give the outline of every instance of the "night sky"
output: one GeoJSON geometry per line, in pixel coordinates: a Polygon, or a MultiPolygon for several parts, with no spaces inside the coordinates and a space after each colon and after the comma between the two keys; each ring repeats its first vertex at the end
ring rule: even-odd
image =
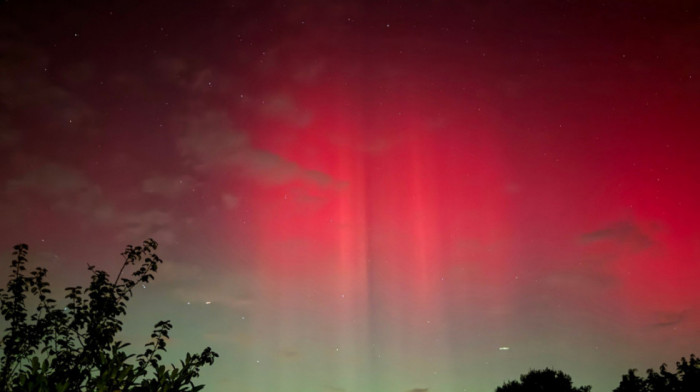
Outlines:
{"type": "Polygon", "coordinates": [[[88,262],[116,274],[124,245],[153,237],[165,262],[154,283],[137,291],[126,319],[126,339],[141,347],[157,320],[173,321],[169,360],[211,345],[222,356],[200,378],[211,392],[487,392],[533,368],[553,367],[569,373],[577,385],[592,384],[594,392],[611,391],[630,367],[644,369],[700,352],[700,2],[694,1],[171,1],[26,1],[4,1],[0,6],[0,243],[6,267],[14,243],[29,243],[31,265],[48,267],[55,292],[67,284],[86,284],[88,262]]]}

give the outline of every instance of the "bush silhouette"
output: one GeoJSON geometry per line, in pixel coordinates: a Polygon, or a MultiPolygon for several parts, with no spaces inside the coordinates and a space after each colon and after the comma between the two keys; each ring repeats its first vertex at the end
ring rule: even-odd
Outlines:
{"type": "Polygon", "coordinates": [[[574,387],[570,376],[560,371],[547,368],[543,370],[532,370],[526,374],[520,376],[520,381],[511,381],[504,383],[501,387],[496,388],[496,392],[590,392],[591,386],[574,387]]]}
{"type": "Polygon", "coordinates": [[[203,366],[211,365],[218,355],[208,347],[199,354],[187,354],[178,366],[161,364],[161,353],[165,351],[168,333],[172,326],[169,321],[161,321],[156,324],[150,341],[140,355],[128,354],[123,349],[130,344],[115,339],[122,328],[120,317],[126,313],[127,302],[132,296],[132,289],[138,284],[145,284],[152,280],[162,260],[155,253],[158,244],[150,238],[140,246],[127,246],[123,254],[124,262],[116,278],[110,280],[107,272],[88,266],[92,274],[88,287],[68,287],[65,306],[58,306],[56,300],[52,298],[45,268],[37,268],[30,273],[26,273],[28,247],[24,244],[16,245],[13,252],[12,269],[6,289],[0,290],[0,311],[8,325],[2,338],[2,355],[0,359],[0,391],[72,392],[77,391],[165,391],[192,392],[201,390],[204,385],[195,385],[193,381],[203,366]],[[35,297],[36,306],[31,312],[27,305],[29,295],[35,297]],[[128,278],[123,276],[129,268],[134,270],[128,278]]]}
{"type": "Polygon", "coordinates": [[[630,369],[627,374],[622,376],[621,382],[614,392],[696,392],[700,391],[700,359],[691,353],[689,361],[683,356],[679,362],[676,362],[676,373],[668,372],[666,364],[662,364],[657,372],[652,369],[648,369],[646,379],[636,375],[636,369],[630,369]]]}

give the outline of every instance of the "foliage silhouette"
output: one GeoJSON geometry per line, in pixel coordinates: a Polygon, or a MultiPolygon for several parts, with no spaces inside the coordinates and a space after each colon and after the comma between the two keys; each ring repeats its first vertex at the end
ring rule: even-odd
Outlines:
{"type": "Polygon", "coordinates": [[[636,375],[636,369],[630,369],[627,374],[622,376],[621,382],[614,392],[696,392],[700,391],[700,359],[691,353],[689,361],[683,356],[679,362],[676,362],[676,373],[668,372],[666,364],[662,364],[657,372],[652,369],[648,369],[646,379],[636,375]]]}
{"type": "Polygon", "coordinates": [[[169,321],[158,321],[144,350],[140,355],[128,354],[123,349],[130,344],[115,339],[122,328],[120,317],[126,313],[127,302],[132,296],[135,285],[150,282],[162,261],[155,253],[158,244],[150,238],[140,246],[127,246],[122,254],[124,261],[118,274],[113,281],[105,271],[88,266],[92,274],[89,287],[67,287],[66,306],[61,308],[51,296],[46,269],[40,267],[26,274],[28,246],[23,243],[14,247],[12,269],[6,289],[0,289],[0,311],[8,325],[2,338],[2,356],[0,360],[0,391],[72,392],[77,391],[98,391],[143,392],[147,391],[194,392],[202,389],[204,385],[195,385],[193,380],[198,377],[201,367],[212,364],[218,355],[208,347],[199,354],[187,354],[178,366],[161,364],[161,355],[166,349],[166,341],[172,325],[169,321]],[[37,304],[33,312],[27,306],[29,293],[37,304]],[[131,268],[135,269],[128,278],[122,276],[131,268]]]}
{"type": "Polygon", "coordinates": [[[520,376],[520,381],[510,381],[505,383],[501,386],[496,388],[496,392],[590,392],[591,386],[574,387],[570,376],[560,371],[547,368],[543,370],[532,370],[526,374],[520,376]]]}

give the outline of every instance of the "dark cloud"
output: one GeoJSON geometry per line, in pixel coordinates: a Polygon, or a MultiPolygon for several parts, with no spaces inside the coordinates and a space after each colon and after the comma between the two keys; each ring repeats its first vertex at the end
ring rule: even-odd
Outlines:
{"type": "Polygon", "coordinates": [[[297,106],[291,97],[283,94],[279,94],[265,100],[265,104],[261,106],[261,114],[269,118],[272,118],[283,122],[289,125],[300,128],[308,125],[311,121],[311,114],[303,110],[297,106]]]}
{"type": "MultiPolygon", "coordinates": [[[[134,242],[144,238],[153,237],[164,243],[172,243],[175,239],[174,227],[175,219],[172,213],[158,209],[119,209],[109,201],[99,185],[92,181],[81,171],[70,166],[51,162],[47,162],[33,169],[6,180],[4,184],[6,203],[16,207],[24,205],[30,200],[40,200],[49,205],[51,211],[63,213],[74,218],[80,218],[81,223],[89,226],[95,224],[118,229],[117,238],[121,241],[134,242]]],[[[178,182],[173,186],[164,178],[156,177],[144,181],[144,190],[154,193],[179,190],[178,186],[184,186],[178,182]]]]}
{"type": "Polygon", "coordinates": [[[667,327],[673,327],[678,325],[682,323],[686,320],[687,316],[687,311],[668,311],[664,312],[657,312],[653,316],[655,320],[651,326],[664,328],[667,327]]]}
{"type": "Polygon", "coordinates": [[[234,128],[230,121],[224,113],[215,111],[208,112],[177,119],[174,121],[175,125],[181,128],[182,132],[177,141],[180,154],[190,166],[197,170],[205,170],[213,167],[234,164],[237,156],[250,148],[248,136],[244,133],[234,128]]]}
{"type": "Polygon", "coordinates": [[[429,388],[414,388],[407,391],[408,392],[428,392],[429,390],[429,388]]]}
{"type": "Polygon", "coordinates": [[[615,223],[601,229],[586,233],[581,236],[582,242],[590,244],[604,242],[612,242],[631,247],[638,250],[644,249],[654,244],[653,240],[640,226],[633,222],[627,221],[615,223]]]}
{"type": "Polygon", "coordinates": [[[152,210],[141,211],[124,214],[120,214],[115,223],[122,228],[119,237],[120,240],[130,242],[136,241],[140,239],[152,237],[165,244],[172,244],[175,240],[175,233],[174,229],[177,227],[173,213],[154,209],[152,210]]]}
{"type": "Polygon", "coordinates": [[[254,178],[264,184],[271,185],[278,185],[301,179],[324,187],[337,186],[343,185],[328,175],[317,170],[307,169],[274,153],[253,147],[247,134],[235,128],[224,112],[210,111],[200,115],[194,115],[180,119],[177,123],[182,124],[182,133],[177,143],[181,155],[185,163],[197,171],[206,171],[231,168],[235,168],[240,174],[254,178]]]}
{"type": "Polygon", "coordinates": [[[184,192],[190,190],[198,185],[198,183],[193,177],[188,175],[174,176],[156,175],[142,180],[142,191],[145,193],[158,195],[170,198],[175,198],[179,196],[184,192]]]}
{"type": "Polygon", "coordinates": [[[106,221],[112,217],[113,207],[104,199],[101,187],[86,177],[81,171],[66,165],[50,162],[46,162],[33,169],[6,180],[5,185],[5,195],[11,205],[23,205],[27,196],[33,196],[49,204],[54,210],[81,215],[92,221],[106,221]]]}
{"type": "Polygon", "coordinates": [[[11,193],[27,191],[39,193],[49,196],[57,196],[82,192],[94,192],[95,187],[91,185],[85,176],[79,171],[69,167],[50,162],[44,164],[33,170],[27,172],[23,175],[8,180],[5,186],[6,190],[11,193]]]}

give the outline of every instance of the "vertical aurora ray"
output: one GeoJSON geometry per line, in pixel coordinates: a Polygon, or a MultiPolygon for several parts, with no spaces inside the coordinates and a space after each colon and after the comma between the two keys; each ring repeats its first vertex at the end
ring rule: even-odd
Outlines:
{"type": "Polygon", "coordinates": [[[325,392],[488,391],[532,368],[559,367],[596,391],[612,390],[625,370],[671,363],[699,346],[700,198],[698,50],[695,40],[700,3],[580,1],[353,2],[341,1],[105,1],[88,5],[45,2],[1,2],[0,9],[3,55],[0,69],[0,213],[0,234],[6,250],[19,241],[29,243],[38,260],[65,277],[79,276],[86,261],[107,268],[122,245],[152,237],[160,242],[167,263],[148,297],[132,304],[138,331],[150,329],[142,315],[174,320],[173,351],[209,345],[223,353],[219,362],[201,374],[211,392],[325,392]]]}
{"type": "MultiPolygon", "coordinates": [[[[509,275],[507,263],[508,249],[500,239],[506,235],[507,189],[497,146],[490,135],[493,126],[462,114],[439,110],[450,98],[438,101],[403,98],[401,88],[367,98],[366,85],[358,84],[353,87],[326,87],[321,91],[297,97],[315,116],[310,125],[281,147],[259,139],[254,142],[303,168],[328,174],[333,181],[317,182],[306,180],[259,190],[256,200],[269,206],[284,205],[258,211],[256,235],[259,291],[268,307],[260,311],[258,330],[272,331],[258,356],[275,347],[291,347],[313,341],[294,361],[279,362],[280,385],[295,386],[283,380],[300,378],[294,369],[299,363],[315,362],[313,375],[329,385],[353,385],[358,388],[395,388],[401,385],[434,385],[438,379],[446,386],[456,377],[454,363],[461,354],[451,345],[465,327],[454,325],[467,314],[474,317],[481,312],[506,312],[511,294],[503,276],[509,275]],[[475,285],[489,288],[489,298],[475,296],[475,285]],[[462,309],[451,309],[453,301],[458,301],[462,309]],[[431,130],[437,120],[441,123],[438,130],[431,130]],[[364,102],[352,98],[363,95],[364,102]],[[433,132],[444,135],[436,140],[433,132]]],[[[497,348],[499,336],[491,336],[488,343],[497,348]]],[[[261,372],[255,382],[270,383],[261,372]]],[[[499,329],[490,319],[481,326],[499,329]]]]}
{"type": "MultiPolygon", "coordinates": [[[[254,122],[251,140],[255,147],[273,154],[294,167],[293,180],[251,188],[255,233],[256,282],[261,305],[252,329],[260,337],[250,358],[283,355],[250,374],[254,375],[250,383],[284,391],[303,390],[309,383],[348,390],[406,390],[427,387],[458,388],[465,384],[493,387],[493,362],[503,366],[502,372],[520,372],[526,351],[541,361],[532,366],[552,365],[545,361],[573,350],[572,336],[590,345],[584,356],[589,366],[594,350],[636,323],[672,323],[690,306],[687,289],[691,280],[678,271],[691,263],[676,253],[666,268],[653,260],[668,257],[658,248],[643,243],[672,243],[683,236],[671,238],[648,222],[677,218],[678,211],[654,211],[654,202],[641,206],[639,195],[652,192],[642,175],[619,169],[640,154],[654,157],[653,149],[647,146],[612,147],[590,142],[606,132],[587,132],[586,129],[622,129],[631,126],[603,116],[592,121],[547,94],[532,92],[531,102],[522,103],[527,81],[500,86],[502,75],[482,69],[471,56],[453,59],[450,51],[457,43],[422,42],[422,50],[429,54],[391,55],[376,48],[391,47],[402,53],[404,41],[390,31],[379,42],[362,35],[349,36],[341,28],[336,37],[347,45],[347,51],[322,47],[307,52],[316,57],[314,81],[278,76],[274,92],[298,112],[295,124],[254,122]],[[646,288],[655,287],[662,296],[652,299],[646,288]],[[472,381],[482,374],[492,374],[491,380],[472,381]],[[670,310],[666,304],[672,298],[679,304],[670,310]],[[494,86],[507,90],[503,98],[494,86]],[[548,118],[549,109],[561,118],[548,118]],[[513,108],[514,101],[529,108],[513,108]],[[433,63],[440,64],[440,70],[431,69],[433,63]]],[[[627,134],[610,132],[612,146],[625,146],[627,134]]],[[[597,108],[587,97],[580,98],[586,107],[597,108]]],[[[529,76],[544,84],[540,70],[529,76]]],[[[683,228],[680,219],[671,223],[676,228],[683,228]]]]}

